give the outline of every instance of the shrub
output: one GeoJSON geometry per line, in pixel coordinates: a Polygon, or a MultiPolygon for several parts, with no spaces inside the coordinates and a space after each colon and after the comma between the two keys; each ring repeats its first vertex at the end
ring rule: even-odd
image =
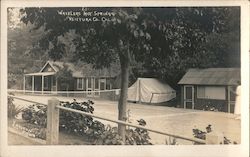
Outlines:
{"type": "Polygon", "coordinates": [[[31,105],[27,108],[23,110],[22,119],[28,122],[29,123],[37,125],[41,127],[46,127],[47,121],[46,123],[47,119],[47,106],[36,104],[32,104],[34,105],[31,105]]]}
{"type": "Polygon", "coordinates": [[[101,132],[100,136],[99,136],[93,144],[104,145],[119,145],[124,144],[122,140],[121,136],[118,135],[118,128],[116,127],[111,127],[110,125],[106,125],[108,126],[105,126],[105,130],[101,132]]]}
{"type": "MultiPolygon", "coordinates": [[[[97,140],[96,140],[95,144],[106,145],[119,145],[123,144],[130,145],[152,145],[152,143],[150,141],[151,138],[150,138],[147,130],[138,128],[132,129],[126,129],[125,142],[125,144],[122,140],[121,136],[119,136],[117,127],[112,127],[109,125],[108,124],[105,128],[104,133],[103,131],[97,140]]],[[[138,120],[139,125],[145,126],[146,124],[146,123],[143,119],[139,119],[141,120],[138,120]]]]}
{"type": "MultiPolygon", "coordinates": [[[[83,115],[78,113],[70,112],[64,110],[60,110],[60,115],[59,126],[60,130],[66,131],[66,132],[75,134],[87,137],[89,142],[93,144],[108,145],[119,145],[124,144],[121,137],[119,136],[117,127],[112,127],[109,125],[105,125],[99,121],[95,120],[90,116],[83,115]]],[[[25,109],[22,116],[24,120],[31,124],[42,127],[46,127],[47,110],[47,106],[40,105],[38,104],[34,104],[25,109]]],[[[134,129],[126,129],[126,140],[125,144],[132,145],[137,144],[135,145],[140,145],[151,144],[149,135],[147,130],[143,129],[136,128],[134,129]]],[[[77,102],[74,98],[74,102],[60,102],[61,106],[83,111],[89,113],[93,113],[94,109],[94,102],[89,100],[86,102],[77,102]]],[[[34,131],[34,136],[40,138],[45,139],[44,132],[34,131]]],[[[138,120],[139,125],[145,126],[146,122],[142,119],[138,120]]]]}
{"type": "Polygon", "coordinates": [[[205,102],[207,103],[203,104],[203,110],[208,111],[217,111],[215,112],[219,111],[223,111],[223,108],[221,104],[213,104],[209,101],[210,102],[205,102]]]}
{"type": "MultiPolygon", "coordinates": [[[[78,134],[80,135],[87,134],[90,136],[90,137],[94,135],[90,135],[90,130],[96,129],[96,130],[100,130],[100,128],[97,129],[96,126],[97,122],[93,121],[93,118],[89,116],[85,116],[81,114],[77,113],[70,112],[62,110],[60,110],[60,121],[59,126],[60,130],[66,131],[66,132],[78,134]]],[[[32,104],[34,105],[31,105],[27,108],[23,110],[22,118],[26,121],[31,124],[38,125],[36,126],[45,128],[47,124],[47,106],[36,104],[32,104]]],[[[79,103],[74,100],[72,103],[68,102],[60,102],[61,106],[92,113],[93,113],[94,109],[92,105],[95,104],[91,101],[79,103]]]]}
{"type": "MultiPolygon", "coordinates": [[[[212,132],[212,127],[210,126],[213,126],[209,124],[206,128],[206,131],[204,131],[197,129],[193,129],[193,135],[196,139],[197,138],[201,139],[206,140],[206,134],[212,132]]],[[[228,144],[232,143],[231,140],[224,136],[223,139],[224,137],[223,144],[228,144]]],[[[233,144],[237,144],[237,142],[233,141],[233,144]]],[[[195,142],[194,142],[194,144],[199,144],[195,142]]],[[[222,144],[221,142],[220,144],[222,144]]]]}
{"type": "MultiPolygon", "coordinates": [[[[17,106],[13,103],[14,101],[15,100],[11,97],[8,97],[8,118],[12,119],[16,117],[21,111],[22,113],[23,108],[17,106]]],[[[15,95],[11,93],[10,93],[9,95],[15,95]]]]}
{"type": "MultiPolygon", "coordinates": [[[[134,128],[136,129],[127,129],[126,132],[126,144],[135,145],[151,145],[152,143],[150,141],[151,137],[150,139],[149,134],[147,130],[139,128],[134,128]]],[[[146,125],[146,121],[142,119],[136,121],[140,124],[139,125],[145,126],[146,125]]]]}

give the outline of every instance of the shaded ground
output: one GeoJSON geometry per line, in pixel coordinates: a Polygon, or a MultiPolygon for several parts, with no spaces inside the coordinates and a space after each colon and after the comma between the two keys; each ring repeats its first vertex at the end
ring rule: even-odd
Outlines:
{"type": "Polygon", "coordinates": [[[9,132],[8,133],[8,143],[12,145],[39,145],[41,144],[34,141],[24,137],[24,136],[19,135],[15,133],[9,132]]]}
{"type": "MultiPolygon", "coordinates": [[[[36,138],[29,137],[26,133],[23,133],[20,131],[11,127],[9,127],[8,132],[8,144],[13,145],[45,145],[47,141],[36,138]]],[[[87,142],[86,141],[83,136],[71,135],[69,134],[64,132],[60,132],[59,135],[59,145],[87,145],[91,144],[87,142]]]]}
{"type": "MultiPolygon", "coordinates": [[[[232,114],[219,112],[212,112],[195,110],[175,108],[171,107],[159,106],[146,105],[142,104],[137,104],[129,103],[127,108],[130,110],[130,117],[129,119],[132,123],[137,124],[136,120],[143,118],[147,122],[146,126],[154,129],[170,133],[189,137],[193,137],[192,134],[192,129],[197,128],[205,131],[205,127],[211,123],[213,131],[219,134],[224,134],[228,138],[240,144],[240,120],[235,119],[236,116],[232,114]]],[[[108,101],[94,100],[95,103],[94,106],[95,109],[94,114],[100,115],[104,117],[110,118],[117,119],[118,113],[117,102],[108,101]]],[[[35,96],[21,95],[17,95],[17,96],[44,103],[47,103],[51,97],[47,96],[35,96]]],[[[150,132],[150,136],[154,144],[164,144],[166,139],[168,139],[168,137],[150,132]]],[[[19,100],[15,100],[14,103],[23,107],[32,104],[19,100]]],[[[56,97],[62,101],[72,101],[74,98],[60,97],[56,97]]],[[[177,140],[179,144],[192,144],[189,142],[181,140],[177,140]]],[[[85,101],[88,99],[77,99],[77,101],[85,101]]],[[[107,124],[110,122],[102,121],[103,123],[107,124]]],[[[117,125],[113,123],[109,123],[115,126],[117,125]]]]}

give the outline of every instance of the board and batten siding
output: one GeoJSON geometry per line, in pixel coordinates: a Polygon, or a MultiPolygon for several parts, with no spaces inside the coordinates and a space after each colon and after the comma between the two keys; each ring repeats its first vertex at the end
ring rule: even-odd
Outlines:
{"type": "MultiPolygon", "coordinates": [[[[229,99],[228,92],[228,86],[210,86],[198,85],[194,85],[194,109],[202,110],[208,106],[213,106],[223,112],[228,112],[229,107],[228,106],[229,99]],[[205,89],[205,93],[201,94],[199,90],[201,90],[201,88],[205,89]],[[203,94],[203,98],[202,96],[203,94]]],[[[181,102],[180,107],[183,108],[184,108],[184,89],[185,85],[181,86],[181,102]]],[[[234,111],[234,104],[230,105],[230,112],[233,113],[234,111]]]]}
{"type": "Polygon", "coordinates": [[[220,110],[220,111],[227,112],[227,86],[195,86],[195,109],[203,110],[207,106],[212,107],[212,106],[220,110]],[[205,88],[205,95],[202,95],[205,97],[202,97],[201,93],[199,93],[199,91],[201,88],[205,88]]]}

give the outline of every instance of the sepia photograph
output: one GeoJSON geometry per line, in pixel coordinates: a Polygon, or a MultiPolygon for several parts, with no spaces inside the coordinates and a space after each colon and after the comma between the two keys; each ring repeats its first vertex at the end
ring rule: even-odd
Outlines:
{"type": "MultiPolygon", "coordinates": [[[[245,128],[249,129],[248,120],[242,119],[249,114],[249,79],[249,75],[249,67],[243,67],[248,61],[249,37],[243,41],[244,34],[242,29],[249,25],[249,19],[243,18],[242,4],[212,6],[208,5],[197,6],[149,5],[120,6],[106,5],[71,5],[21,5],[17,5],[5,5],[3,10],[5,17],[5,35],[1,34],[5,41],[0,44],[6,47],[1,53],[1,112],[4,105],[6,113],[0,116],[6,120],[5,128],[1,123],[1,131],[5,132],[5,143],[1,135],[1,148],[4,142],[7,147],[13,148],[11,154],[16,156],[14,148],[20,149],[24,146],[37,149],[57,146],[63,151],[73,146],[88,150],[89,146],[91,150],[100,150],[91,155],[106,156],[114,156],[106,152],[102,154],[101,148],[107,151],[111,148],[125,150],[142,148],[159,149],[185,147],[191,148],[198,152],[206,146],[226,148],[224,152],[231,148],[238,151],[243,156],[247,156],[249,148],[240,148],[249,145],[249,140],[246,144],[243,135],[245,128]]],[[[145,156],[158,156],[151,152],[145,156]]],[[[229,157],[236,152],[224,154],[229,157]]],[[[191,156],[203,156],[196,153],[196,155],[184,154],[191,156]]],[[[139,153],[131,154],[138,157],[139,153]]],[[[39,156],[43,154],[32,154],[39,156]]],[[[121,151],[118,156],[122,156],[121,151]]]]}

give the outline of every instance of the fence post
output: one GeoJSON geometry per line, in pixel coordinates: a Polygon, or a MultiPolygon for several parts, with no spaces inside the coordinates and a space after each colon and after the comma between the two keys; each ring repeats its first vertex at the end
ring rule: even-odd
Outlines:
{"type": "Polygon", "coordinates": [[[59,109],[55,107],[60,104],[59,100],[55,98],[51,98],[53,99],[48,100],[47,117],[47,123],[46,140],[46,144],[50,145],[57,144],[58,144],[59,136],[59,109]]]}
{"type": "Polygon", "coordinates": [[[224,139],[223,135],[218,134],[214,133],[207,133],[206,136],[206,144],[223,144],[223,137],[224,139]]]}

